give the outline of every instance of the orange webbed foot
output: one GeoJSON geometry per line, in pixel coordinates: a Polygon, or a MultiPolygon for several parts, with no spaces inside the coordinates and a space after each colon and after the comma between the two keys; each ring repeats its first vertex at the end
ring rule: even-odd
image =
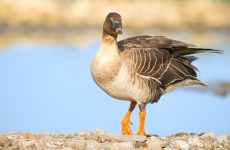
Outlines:
{"type": "Polygon", "coordinates": [[[122,121],[121,123],[122,125],[122,134],[125,135],[133,135],[131,127],[132,123],[130,120],[130,119],[132,112],[134,109],[136,105],[136,102],[131,102],[129,109],[122,121]]]}
{"type": "Polygon", "coordinates": [[[130,120],[131,111],[130,113],[129,110],[124,118],[123,117],[122,124],[122,134],[125,135],[132,135],[133,134],[132,131],[131,127],[132,123],[130,120]]]}

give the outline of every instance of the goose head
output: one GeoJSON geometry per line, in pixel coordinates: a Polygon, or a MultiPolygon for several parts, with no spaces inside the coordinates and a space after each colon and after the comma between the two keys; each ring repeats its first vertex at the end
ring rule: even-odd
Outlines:
{"type": "Polygon", "coordinates": [[[104,20],[103,31],[105,33],[111,35],[115,37],[117,37],[118,34],[122,34],[122,21],[121,17],[118,13],[114,12],[109,13],[106,17],[105,22],[104,20]]]}

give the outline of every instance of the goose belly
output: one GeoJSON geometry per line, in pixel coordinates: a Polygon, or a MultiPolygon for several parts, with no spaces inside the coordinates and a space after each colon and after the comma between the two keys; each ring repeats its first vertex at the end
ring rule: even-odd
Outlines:
{"type": "Polygon", "coordinates": [[[138,103],[143,103],[146,101],[148,101],[150,92],[149,88],[147,86],[144,81],[138,78],[134,75],[131,75],[127,68],[124,66],[122,66],[117,76],[113,81],[109,82],[101,87],[107,94],[117,99],[124,100],[132,101],[136,101],[138,103]]]}

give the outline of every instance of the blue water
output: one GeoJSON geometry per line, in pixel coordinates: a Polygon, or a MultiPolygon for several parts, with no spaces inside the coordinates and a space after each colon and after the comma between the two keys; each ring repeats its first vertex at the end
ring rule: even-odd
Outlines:
{"type": "MultiPolygon", "coordinates": [[[[0,54],[0,133],[6,133],[19,131],[26,132],[39,133],[45,131],[58,134],[74,133],[82,131],[102,129],[108,132],[119,135],[121,130],[121,120],[129,106],[128,102],[119,101],[112,98],[105,94],[101,89],[97,87],[91,77],[90,70],[90,64],[99,46],[99,42],[92,42],[84,46],[78,44],[66,43],[57,44],[45,43],[35,45],[19,42],[17,44],[13,44],[3,50],[0,54]]],[[[230,133],[230,96],[224,98],[208,93],[197,92],[186,90],[177,90],[162,97],[160,101],[156,104],[149,104],[147,108],[146,129],[146,133],[151,134],[168,135],[180,132],[196,133],[209,132],[213,132],[220,135],[230,133]]],[[[225,54],[220,55],[216,54],[208,54],[199,55],[201,59],[197,60],[194,64],[199,68],[198,78],[205,82],[211,82],[230,81],[230,55],[228,50],[230,47],[230,43],[224,42],[212,47],[224,50],[225,54]]],[[[133,126],[134,133],[137,130],[139,121],[137,107],[132,116],[133,126]]]]}

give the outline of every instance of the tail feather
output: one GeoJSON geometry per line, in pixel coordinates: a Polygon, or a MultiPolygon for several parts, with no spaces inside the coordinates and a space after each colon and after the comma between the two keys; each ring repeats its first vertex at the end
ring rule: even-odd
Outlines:
{"type": "Polygon", "coordinates": [[[173,85],[168,86],[163,90],[162,95],[166,94],[178,88],[192,85],[196,85],[207,86],[207,84],[200,81],[201,80],[195,79],[187,79],[185,80],[184,80],[175,84],[171,84],[173,85]]]}
{"type": "Polygon", "coordinates": [[[184,56],[193,54],[202,53],[207,53],[205,52],[211,53],[215,53],[222,54],[223,52],[224,51],[214,49],[202,48],[195,48],[185,47],[183,48],[180,47],[176,48],[168,49],[170,53],[174,54],[175,55],[179,55],[184,56]]]}
{"type": "Polygon", "coordinates": [[[177,88],[190,85],[198,85],[207,86],[207,85],[196,78],[197,76],[196,71],[199,71],[196,67],[192,65],[192,62],[198,59],[197,57],[191,55],[193,54],[204,53],[208,52],[209,53],[215,53],[222,54],[223,52],[224,51],[213,49],[201,48],[197,48],[186,46],[182,47],[173,47],[167,48],[168,51],[172,56],[171,62],[168,69],[160,80],[163,84],[162,89],[163,87],[163,94],[165,94],[172,91],[177,88]]]}

